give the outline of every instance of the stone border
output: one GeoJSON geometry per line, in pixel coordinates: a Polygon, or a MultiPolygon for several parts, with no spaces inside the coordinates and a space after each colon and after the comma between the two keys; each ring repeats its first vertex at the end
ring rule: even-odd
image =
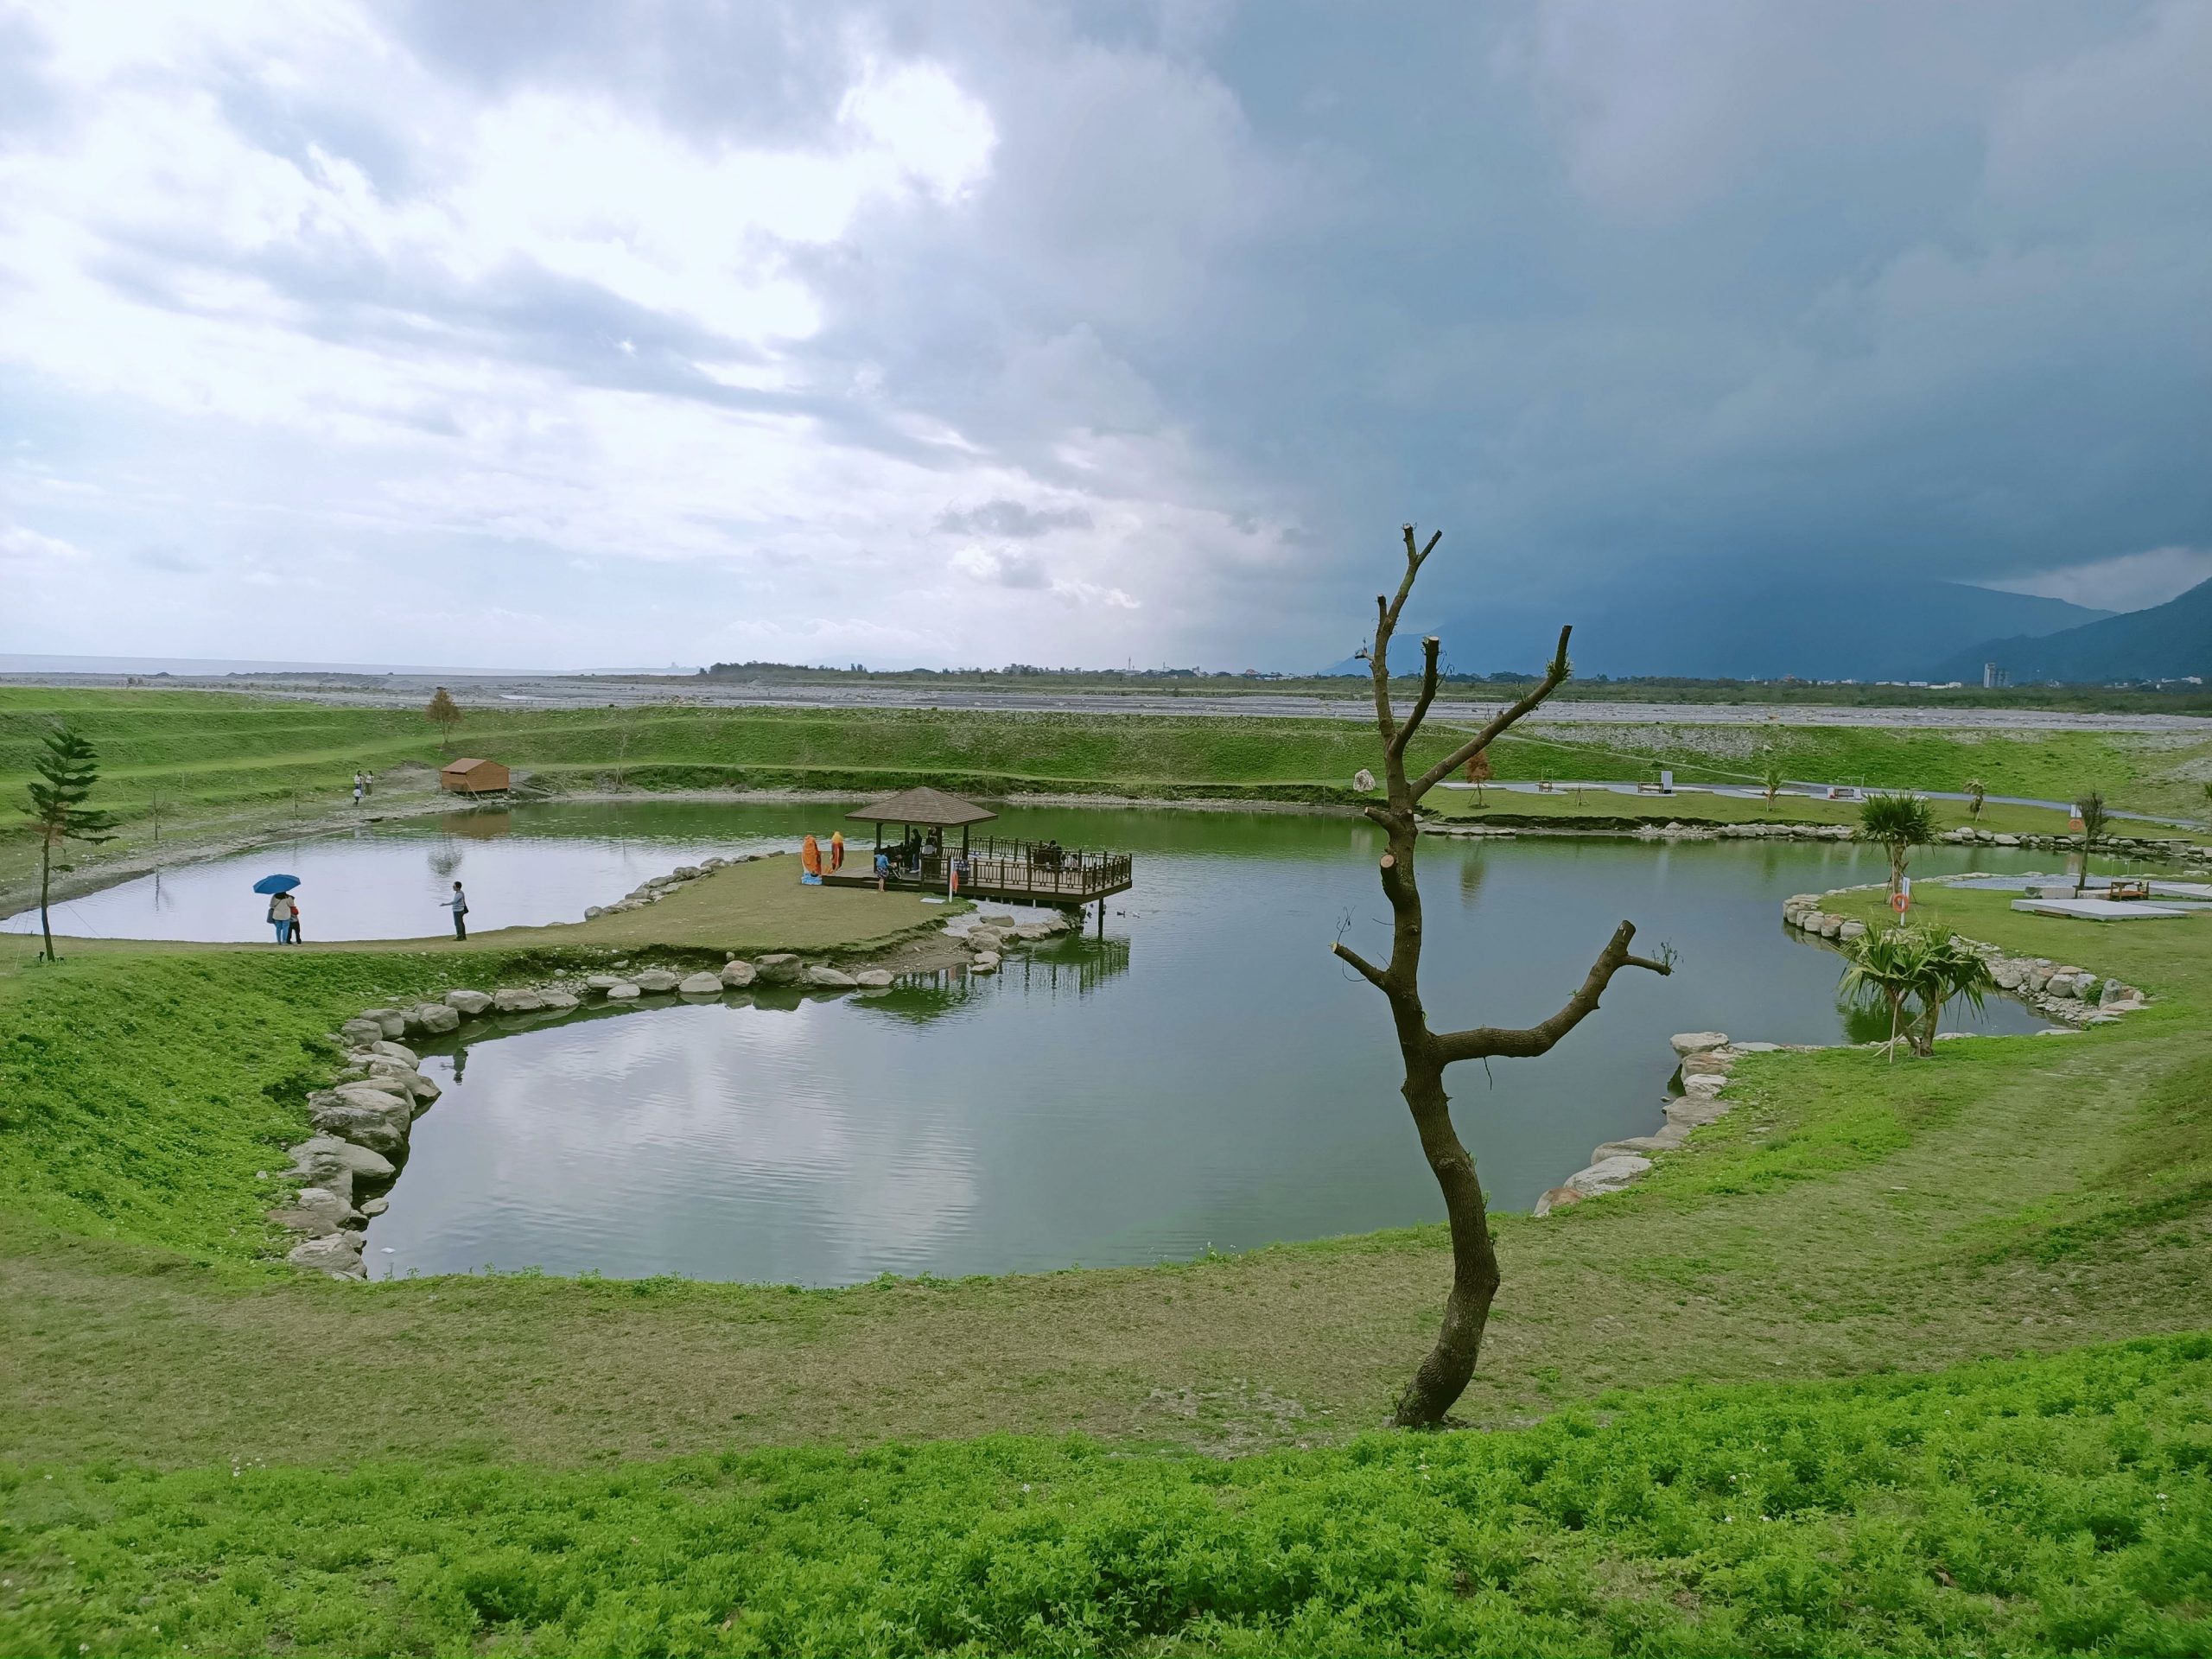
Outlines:
{"type": "MultiPolygon", "coordinates": [[[[649,969],[626,975],[597,974],[541,986],[448,990],[442,999],[403,1008],[374,1007],[344,1022],[336,1036],[350,1046],[346,1062],[328,1087],[311,1092],[306,1103],[313,1135],[288,1150],[294,1162],[286,1173],[302,1183],[289,1202],[270,1211],[268,1217],[301,1237],[285,1256],[293,1266],[339,1279],[366,1280],[364,1254],[367,1223],[386,1207],[385,1192],[398,1178],[414,1121],[442,1091],[420,1071],[417,1053],[397,1040],[404,1035],[448,1035],[467,1020],[489,1015],[572,1011],[594,994],[608,1004],[638,1003],[647,995],[706,998],[758,985],[832,992],[880,993],[895,983],[893,972],[875,966],[849,972],[788,952],[774,952],[748,961],[734,957],[717,972],[649,969]]],[[[966,952],[965,969],[981,976],[996,972],[1007,951],[1079,929],[1081,924],[1062,912],[1027,923],[1002,912],[974,917],[963,912],[941,929],[966,952]]],[[[690,875],[656,879],[658,894],[739,859],[706,861],[690,875]]]]}
{"type": "MultiPolygon", "coordinates": [[[[2147,1004],[2142,990],[2120,980],[2047,958],[2009,956],[1994,944],[1953,935],[1987,962],[1999,990],[2012,995],[2047,1017],[2072,1027],[2108,1023],[2147,1004]]],[[[1864,936],[1865,923],[1828,913],[1821,907],[1823,899],[1835,893],[1886,890],[1886,882],[1834,890],[1830,894],[1796,894],[1784,902],[1783,919],[1787,925],[1839,944],[1864,936]]],[[[1986,873],[1975,872],[1929,883],[1936,885],[1986,878],[1986,873]]]]}
{"type": "MultiPolygon", "coordinates": [[[[1693,1131],[1726,1115],[1733,1104],[1721,1096],[1736,1060],[1746,1053],[1773,1052],[1812,1052],[1834,1046],[1732,1042],[1724,1033],[1676,1033],[1669,1041],[1679,1057],[1685,1093],[1662,1103],[1665,1121],[1656,1133],[1604,1143],[1593,1149],[1592,1163],[1541,1196],[1532,1213],[1536,1217],[1625,1187],[1649,1170],[1657,1154],[1681,1147],[1693,1131]]],[[[1993,944],[1953,935],[1987,962],[1998,988],[2063,1024],[2045,1034],[2064,1034],[2085,1026],[2107,1024],[2147,1005],[2149,999],[2139,988],[2046,958],[2012,957],[1993,944]]],[[[1821,901],[1844,893],[1887,890],[1885,881],[1832,890],[1827,894],[1797,894],[1784,901],[1784,924],[1819,938],[1840,942],[1864,936],[1866,924],[1823,911],[1821,901]]],[[[1938,1040],[1966,1040],[1980,1033],[1939,1033],[1938,1040]]],[[[1978,872],[1943,880],[1978,880],[1978,872]]]]}

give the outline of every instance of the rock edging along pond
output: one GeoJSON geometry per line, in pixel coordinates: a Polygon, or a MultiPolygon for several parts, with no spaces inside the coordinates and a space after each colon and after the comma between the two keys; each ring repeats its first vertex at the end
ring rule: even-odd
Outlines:
{"type": "MultiPolygon", "coordinates": [[[[1684,1145],[1693,1130],[1726,1116],[1733,1103],[1722,1096],[1736,1061],[1746,1053],[1775,1052],[1815,1052],[1821,1046],[1732,1041],[1721,1032],[1676,1033],[1670,1041],[1680,1059],[1683,1093],[1662,1103],[1663,1123],[1654,1134],[1604,1143],[1593,1149],[1591,1163],[1541,1196],[1532,1213],[1538,1218],[1577,1203],[1621,1190],[1650,1170],[1657,1155],[1684,1145]]],[[[1993,944],[1954,935],[1987,962],[1997,987],[2069,1028],[2107,1023],[2148,1005],[2140,988],[2078,967],[2055,963],[2050,958],[2012,957],[1993,944]]],[[[1821,901],[1845,893],[1886,890],[1885,881],[1789,897],[1783,912],[1786,925],[1815,937],[1840,943],[1859,938],[1868,930],[1864,923],[1825,912],[1821,901]]],[[[1961,1040],[1976,1033],[1944,1033],[1940,1040],[1961,1040]]]]}
{"type": "MultiPolygon", "coordinates": [[[[288,1150],[294,1162],[287,1173],[302,1183],[289,1202],[269,1211],[270,1219],[300,1237],[285,1258],[297,1268],[340,1279],[366,1279],[363,1255],[367,1223],[387,1206],[384,1192],[397,1179],[406,1157],[413,1121],[441,1096],[440,1085],[421,1071],[419,1053],[397,1040],[404,1036],[444,1036],[460,1029],[464,1021],[493,1016],[569,1012],[594,995],[611,1005],[643,1005],[646,996],[707,1001],[758,985],[823,993],[880,994],[894,984],[894,974],[878,966],[849,971],[788,952],[771,952],[751,959],[732,958],[717,971],[678,972],[654,967],[622,974],[600,973],[536,986],[448,990],[442,999],[405,1007],[371,1007],[341,1025],[338,1036],[351,1046],[346,1064],[328,1087],[310,1093],[306,1103],[312,1135],[288,1150]]],[[[942,930],[957,947],[967,972],[995,972],[1007,951],[1071,931],[1077,925],[1058,912],[1023,922],[1008,912],[950,918],[942,930]]]]}

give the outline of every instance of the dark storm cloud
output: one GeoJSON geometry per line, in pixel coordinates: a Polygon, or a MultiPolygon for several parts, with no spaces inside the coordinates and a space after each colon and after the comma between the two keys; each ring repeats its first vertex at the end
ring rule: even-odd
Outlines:
{"type": "MultiPolygon", "coordinates": [[[[336,55],[277,73],[264,60],[302,30],[134,67],[99,95],[60,92],[36,31],[0,21],[0,146],[31,144],[171,75],[213,105],[238,155],[207,162],[204,210],[130,218],[92,181],[56,209],[87,282],[188,327],[168,408],[198,411],[206,388],[317,372],[255,331],[359,355],[376,369],[358,416],[454,442],[395,488],[373,452],[300,437],[377,510],[427,495],[456,521],[599,545],[561,515],[601,512],[626,546],[711,524],[736,565],[804,543],[823,503],[880,520],[848,527],[853,587],[870,626],[895,633],[922,605],[895,584],[948,566],[932,533],[977,537],[950,567],[962,596],[1098,600],[1123,633],[1057,636],[1070,659],[1120,658],[1122,647],[1295,664],[1334,656],[1408,518],[1448,531],[1428,594],[1440,613],[1493,597],[1540,609],[1591,593],[1725,592],[1781,574],[2023,582],[2159,550],[2131,572],[2188,571],[2212,541],[2212,0],[1936,8],[1697,0],[1659,9],[1580,0],[1347,7],[1319,0],[775,4],[423,0],[349,13],[336,55]],[[988,123],[988,161],[931,170],[944,105],[907,105],[878,137],[855,111],[868,87],[920,65],[988,123]],[[696,457],[675,484],[615,440],[658,410],[696,457]],[[872,181],[817,232],[804,211],[842,167],[872,181]],[[493,481],[490,508],[448,493],[447,474],[493,481]],[[619,394],[585,412],[533,406],[575,391],[619,394]],[[821,467],[756,452],[770,427],[821,467]],[[687,423],[702,409],[733,417],[725,445],[687,423]],[[720,467],[732,500],[683,493],[720,467]],[[612,144],[615,177],[573,180],[612,144]],[[1050,535],[1051,568],[1017,547],[1050,535]],[[794,155],[822,171],[766,176],[794,155]]],[[[79,381],[51,350],[0,404],[82,389],[85,432],[164,366],[116,364],[89,334],[79,381]]],[[[253,448],[287,418],[239,395],[253,448]]],[[[750,601],[820,607],[821,584],[750,601]]]]}

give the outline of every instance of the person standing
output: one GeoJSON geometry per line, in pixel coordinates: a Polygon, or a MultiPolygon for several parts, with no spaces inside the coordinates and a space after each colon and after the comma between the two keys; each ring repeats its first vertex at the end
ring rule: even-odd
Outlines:
{"type": "Polygon", "coordinates": [[[365,794],[372,793],[373,785],[373,772],[365,770],[363,773],[363,787],[365,794]]]}
{"type": "Polygon", "coordinates": [[[353,804],[357,810],[361,806],[365,792],[365,785],[363,774],[358,771],[353,776],[353,804]]]}
{"type": "Polygon", "coordinates": [[[465,941],[467,936],[466,920],[469,907],[461,881],[456,880],[452,884],[451,898],[442,902],[451,912],[455,939],[465,941]]]}
{"type": "Polygon", "coordinates": [[[287,927],[286,943],[296,944],[303,942],[303,926],[299,902],[296,894],[287,894],[289,909],[287,927]]]}
{"type": "Polygon", "coordinates": [[[271,895],[265,918],[273,927],[275,943],[282,944],[289,942],[289,931],[294,906],[289,893],[280,891],[271,895]]]}

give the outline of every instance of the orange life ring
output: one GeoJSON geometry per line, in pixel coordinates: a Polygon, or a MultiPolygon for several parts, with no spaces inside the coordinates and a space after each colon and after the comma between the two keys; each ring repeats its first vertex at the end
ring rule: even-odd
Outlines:
{"type": "Polygon", "coordinates": [[[1889,900],[1890,906],[1897,912],[1901,915],[1906,912],[1910,902],[1908,895],[1902,892],[1891,894],[1889,900]]]}

